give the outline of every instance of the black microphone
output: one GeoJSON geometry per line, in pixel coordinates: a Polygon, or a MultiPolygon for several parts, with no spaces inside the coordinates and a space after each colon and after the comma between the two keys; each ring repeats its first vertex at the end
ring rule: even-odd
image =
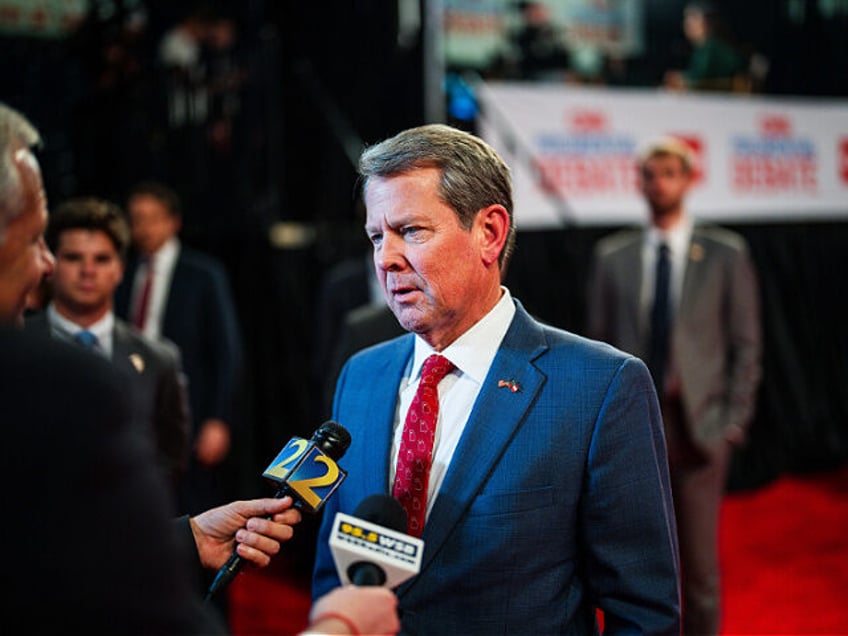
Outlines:
{"type": "MultiPolygon", "coordinates": [[[[354,513],[354,517],[400,532],[405,532],[407,527],[407,515],[401,504],[394,498],[387,495],[374,494],[368,497],[359,504],[354,513]]],[[[352,583],[357,586],[382,585],[386,580],[386,573],[382,567],[372,561],[356,561],[349,565],[347,571],[352,583]]]]}
{"type": "MultiPolygon", "coordinates": [[[[348,474],[335,463],[345,454],[351,443],[351,436],[345,428],[333,421],[327,421],[317,429],[309,440],[297,437],[292,438],[263,473],[263,477],[276,486],[274,498],[293,497],[293,508],[314,514],[335,491],[348,474]]],[[[206,595],[206,602],[232,581],[244,565],[245,560],[234,550],[230,558],[219,570],[206,595]]]]}
{"type": "Polygon", "coordinates": [[[352,583],[359,586],[372,585],[394,588],[419,572],[424,545],[422,540],[406,534],[407,515],[400,503],[392,497],[384,494],[374,494],[361,501],[353,516],[337,512],[330,538],[330,548],[342,583],[352,583]]]}

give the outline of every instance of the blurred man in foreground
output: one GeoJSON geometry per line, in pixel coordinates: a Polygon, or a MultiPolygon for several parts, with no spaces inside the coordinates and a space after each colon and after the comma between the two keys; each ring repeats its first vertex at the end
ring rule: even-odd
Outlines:
{"type": "MultiPolygon", "coordinates": [[[[189,518],[172,520],[164,483],[155,468],[152,447],[128,424],[130,416],[125,396],[129,388],[108,362],[63,342],[21,330],[28,295],[53,271],[54,260],[43,238],[48,214],[40,170],[33,148],[41,142],[37,130],[19,113],[0,103],[0,395],[4,441],[0,454],[0,477],[4,486],[3,510],[8,520],[0,536],[9,547],[0,581],[5,592],[2,603],[3,627],[10,633],[165,634],[225,634],[226,626],[203,606],[190,569],[201,566],[214,570],[224,564],[234,550],[256,566],[266,566],[301,517],[289,498],[235,502],[189,518]]],[[[394,632],[397,620],[392,594],[385,589],[363,590],[356,588],[324,599],[318,628],[394,632]]]]}

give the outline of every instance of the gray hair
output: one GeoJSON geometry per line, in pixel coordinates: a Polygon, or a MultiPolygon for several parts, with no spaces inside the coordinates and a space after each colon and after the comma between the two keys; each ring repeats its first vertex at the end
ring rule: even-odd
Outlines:
{"type": "Polygon", "coordinates": [[[363,193],[370,178],[393,176],[423,168],[438,168],[441,172],[439,197],[454,210],[462,227],[470,229],[478,211],[493,204],[502,205],[508,213],[510,225],[506,243],[499,257],[502,272],[514,248],[516,231],[513,219],[513,201],[510,169],[494,149],[477,136],[443,124],[431,124],[405,130],[392,137],[366,149],[359,158],[359,173],[364,179],[363,193]]]}
{"type": "Polygon", "coordinates": [[[5,230],[9,223],[23,211],[24,204],[19,171],[14,161],[14,155],[19,149],[38,147],[41,143],[41,137],[38,131],[22,114],[0,102],[0,243],[4,240],[5,230]]]}

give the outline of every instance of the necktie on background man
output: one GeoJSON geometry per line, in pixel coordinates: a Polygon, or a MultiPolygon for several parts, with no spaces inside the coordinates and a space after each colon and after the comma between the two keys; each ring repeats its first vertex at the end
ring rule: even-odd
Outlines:
{"type": "Polygon", "coordinates": [[[669,351],[671,318],[669,296],[671,267],[669,246],[663,242],[657,248],[656,273],[654,302],[651,314],[651,335],[648,365],[652,375],[658,395],[662,398],[666,365],[669,351]]]}
{"type": "Polygon", "coordinates": [[[90,331],[84,329],[77,332],[72,338],[86,349],[93,349],[96,344],[97,344],[98,340],[95,334],[90,331]]]}
{"type": "Polygon", "coordinates": [[[437,385],[455,366],[443,356],[433,354],[424,361],[419,386],[407,413],[398,458],[393,494],[407,512],[408,526],[408,534],[417,537],[421,536],[425,519],[429,478],[435,432],[438,418],[439,404],[437,385]]]}
{"type": "Polygon", "coordinates": [[[141,291],[137,297],[138,298],[133,316],[133,325],[141,332],[144,328],[149,308],[152,289],[154,269],[152,257],[144,260],[145,273],[141,291]]]}

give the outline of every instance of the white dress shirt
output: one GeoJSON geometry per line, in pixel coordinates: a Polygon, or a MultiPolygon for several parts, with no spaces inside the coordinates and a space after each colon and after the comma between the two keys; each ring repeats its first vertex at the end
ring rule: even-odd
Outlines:
{"type": "Polygon", "coordinates": [[[112,359],[113,345],[114,315],[110,310],[102,319],[85,329],[61,315],[56,309],[52,301],[47,308],[47,317],[52,336],[74,342],[76,334],[81,331],[86,330],[94,334],[97,339],[93,349],[107,358],[112,359]]]}
{"type": "MultiPolygon", "coordinates": [[[[515,307],[508,289],[502,286],[503,296],[491,311],[444,350],[440,353],[457,367],[438,384],[439,410],[429,482],[427,505],[427,514],[429,515],[471,411],[494,358],[515,314],[515,307]]],[[[389,489],[392,489],[405,418],[417,390],[424,361],[435,352],[422,338],[416,336],[414,355],[400,383],[398,407],[396,412],[389,489]]]]}

